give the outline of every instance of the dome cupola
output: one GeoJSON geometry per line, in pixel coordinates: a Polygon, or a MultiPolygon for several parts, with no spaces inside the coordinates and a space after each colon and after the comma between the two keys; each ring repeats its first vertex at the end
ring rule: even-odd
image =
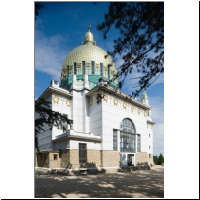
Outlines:
{"type": "Polygon", "coordinates": [[[82,43],[83,44],[91,44],[96,45],[96,41],[94,41],[93,35],[90,31],[91,26],[88,27],[88,32],[86,32],[84,40],[82,43]]]}
{"type": "MultiPolygon", "coordinates": [[[[68,53],[63,63],[61,71],[60,82],[60,86],[66,88],[72,83],[72,75],[76,73],[76,80],[84,80],[84,75],[88,75],[88,80],[90,83],[90,89],[97,85],[99,78],[103,78],[106,81],[112,80],[117,72],[117,70],[114,62],[111,56],[104,50],[96,45],[96,41],[94,39],[93,35],[90,31],[91,26],[88,27],[88,32],[86,32],[84,40],[81,45],[75,48],[68,53]]],[[[117,88],[118,88],[118,81],[116,78],[115,81],[111,82],[111,85],[117,88]]]]}

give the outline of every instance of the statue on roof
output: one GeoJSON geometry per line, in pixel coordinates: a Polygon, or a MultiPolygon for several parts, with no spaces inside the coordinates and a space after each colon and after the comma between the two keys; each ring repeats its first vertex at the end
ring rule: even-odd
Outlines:
{"type": "Polygon", "coordinates": [[[148,98],[146,90],[145,89],[143,93],[140,98],[140,99],[143,103],[148,105],[148,98]]]}

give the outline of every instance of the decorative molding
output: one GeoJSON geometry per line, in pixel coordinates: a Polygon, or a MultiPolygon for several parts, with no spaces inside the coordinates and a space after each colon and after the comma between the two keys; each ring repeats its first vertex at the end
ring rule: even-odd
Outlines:
{"type": "Polygon", "coordinates": [[[107,102],[108,100],[108,95],[104,94],[103,99],[103,100],[107,102]]]}
{"type": "Polygon", "coordinates": [[[66,99],[66,103],[69,108],[71,107],[71,101],[70,101],[66,99]]]}
{"type": "Polygon", "coordinates": [[[52,95],[52,98],[53,102],[58,104],[59,100],[59,97],[55,95],[52,95]]]}
{"type": "Polygon", "coordinates": [[[118,107],[118,99],[116,98],[113,99],[114,105],[117,105],[118,107]]]}
{"type": "Polygon", "coordinates": [[[127,103],[125,102],[123,102],[123,109],[126,109],[127,107],[127,103]]]}
{"type": "Polygon", "coordinates": [[[60,102],[58,101],[62,101],[62,105],[63,107],[63,102],[66,101],[66,105],[70,108],[72,103],[70,100],[63,98],[59,97],[56,95],[52,95],[52,99],[54,104],[56,103],[57,104],[60,102]]]}
{"type": "Polygon", "coordinates": [[[95,66],[97,69],[100,67],[100,64],[96,63],[95,66]]]}
{"type": "Polygon", "coordinates": [[[77,63],[77,68],[81,68],[81,63],[77,63]]]}
{"type": "MultiPolygon", "coordinates": [[[[110,93],[105,93],[104,89],[103,91],[99,91],[97,94],[97,103],[103,102],[102,101],[102,100],[107,103],[113,104],[115,106],[119,106],[119,107],[135,114],[137,114],[141,116],[142,117],[146,117],[148,115],[147,110],[137,107],[135,107],[132,103],[124,101],[121,101],[120,98],[118,98],[109,94],[110,93]]],[[[88,99],[89,105],[90,106],[92,106],[93,102],[93,98],[92,100],[88,99]]],[[[151,128],[150,124],[149,126],[148,124],[148,127],[151,128]]],[[[149,124],[150,122],[149,123],[147,122],[149,124]]]]}
{"type": "Polygon", "coordinates": [[[90,61],[89,63],[88,61],[86,64],[86,68],[87,66],[89,68],[91,65],[90,61]]]}

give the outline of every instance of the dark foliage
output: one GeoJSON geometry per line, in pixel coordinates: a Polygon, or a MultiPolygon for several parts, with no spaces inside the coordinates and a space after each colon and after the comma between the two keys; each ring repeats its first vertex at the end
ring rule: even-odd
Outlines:
{"type": "Polygon", "coordinates": [[[53,126],[66,130],[65,126],[66,122],[68,124],[72,124],[73,122],[72,120],[68,119],[69,118],[65,115],[60,114],[62,113],[56,112],[51,110],[50,105],[52,103],[41,98],[40,98],[36,101],[35,102],[35,111],[37,115],[38,113],[38,117],[39,118],[35,119],[35,147],[39,152],[38,141],[38,134],[44,131],[44,125],[45,125],[49,126],[50,130],[51,130],[53,126]]]}
{"type": "Polygon", "coordinates": [[[156,165],[160,165],[164,163],[164,158],[162,154],[160,153],[159,157],[157,156],[153,156],[154,164],[156,165]]]}
{"type": "Polygon", "coordinates": [[[42,8],[44,8],[44,6],[43,5],[39,3],[35,3],[35,19],[36,21],[36,16],[40,15],[39,14],[39,10],[42,8]]]}
{"type": "Polygon", "coordinates": [[[158,160],[159,165],[163,164],[164,162],[164,158],[162,154],[160,153],[158,160]]]}
{"type": "Polygon", "coordinates": [[[153,160],[155,165],[158,165],[158,157],[157,156],[153,156],[153,160]]]}
{"type": "Polygon", "coordinates": [[[133,87],[134,88],[139,87],[139,89],[133,91],[131,95],[135,97],[138,96],[141,91],[147,88],[158,78],[160,74],[164,72],[164,2],[111,2],[110,4],[108,13],[104,17],[104,22],[97,25],[97,29],[102,31],[105,39],[112,25],[120,31],[120,35],[114,42],[114,50],[107,53],[110,55],[116,60],[117,55],[121,55],[123,59],[123,63],[120,67],[115,77],[112,81],[121,76],[121,81],[118,86],[123,87],[124,81],[128,74],[133,72],[134,67],[136,67],[138,73],[140,73],[139,77],[135,77],[132,79],[138,79],[138,85],[133,87]]]}

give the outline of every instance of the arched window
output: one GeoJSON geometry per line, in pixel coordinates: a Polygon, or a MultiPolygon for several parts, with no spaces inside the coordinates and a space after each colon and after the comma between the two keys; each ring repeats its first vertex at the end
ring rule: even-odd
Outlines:
{"type": "Polygon", "coordinates": [[[133,123],[130,119],[126,118],[123,120],[122,121],[120,125],[120,152],[135,152],[135,134],[136,132],[135,127],[133,123]]]}
{"type": "Polygon", "coordinates": [[[133,133],[137,132],[135,131],[135,127],[133,123],[130,119],[126,118],[124,119],[123,119],[120,125],[120,130],[126,132],[135,134],[133,133]]]}

